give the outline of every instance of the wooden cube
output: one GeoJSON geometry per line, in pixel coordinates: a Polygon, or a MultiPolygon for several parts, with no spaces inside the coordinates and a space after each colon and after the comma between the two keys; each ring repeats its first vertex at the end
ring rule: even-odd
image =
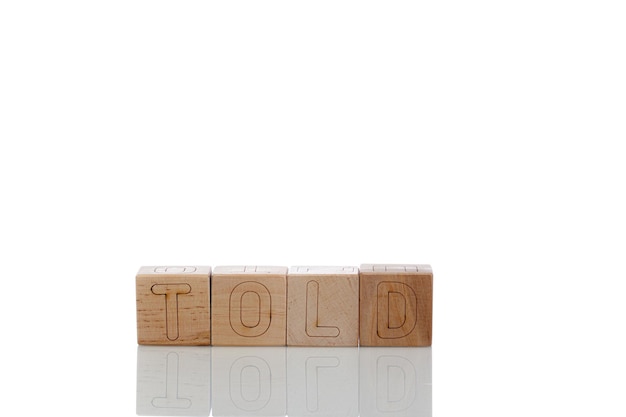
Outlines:
{"type": "Polygon", "coordinates": [[[432,341],[432,316],[433,274],[430,265],[377,265],[367,264],[360,267],[360,345],[365,346],[430,346],[432,341]]]}
{"type": "Polygon", "coordinates": [[[207,266],[162,267],[150,266],[145,266],[140,268],[136,278],[137,324],[139,344],[178,345],[210,345],[211,338],[210,323],[210,283],[211,267],[207,266]]]}
{"type": "Polygon", "coordinates": [[[214,345],[247,346],[284,346],[286,342],[286,304],[287,286],[286,279],[287,267],[249,266],[222,266],[215,268],[212,278],[212,341],[214,345]]]}
{"type": "Polygon", "coordinates": [[[316,267],[298,266],[290,268],[287,279],[288,285],[287,330],[287,346],[358,346],[359,326],[359,275],[357,267],[316,267]]]}

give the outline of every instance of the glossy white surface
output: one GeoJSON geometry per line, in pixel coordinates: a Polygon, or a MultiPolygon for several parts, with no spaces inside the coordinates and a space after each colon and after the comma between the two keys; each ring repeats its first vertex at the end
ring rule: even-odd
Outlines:
{"type": "Polygon", "coordinates": [[[137,415],[183,415],[208,416],[211,409],[213,416],[276,416],[379,417],[391,415],[423,417],[432,416],[432,348],[349,348],[191,347],[139,346],[137,353],[137,415]]]}

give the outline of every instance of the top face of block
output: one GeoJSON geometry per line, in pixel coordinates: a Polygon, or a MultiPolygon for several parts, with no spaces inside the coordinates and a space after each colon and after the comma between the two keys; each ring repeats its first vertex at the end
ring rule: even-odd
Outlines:
{"type": "Polygon", "coordinates": [[[160,275],[179,275],[183,274],[188,275],[211,275],[211,266],[142,266],[139,270],[137,274],[138,276],[145,275],[151,275],[155,274],[160,275]]]}
{"type": "Polygon", "coordinates": [[[368,274],[417,274],[428,274],[432,275],[432,269],[430,265],[426,264],[362,264],[360,267],[360,272],[368,274]]]}
{"type": "Polygon", "coordinates": [[[217,266],[213,271],[213,275],[257,275],[261,274],[274,275],[287,275],[287,268],[280,266],[267,266],[247,265],[245,266],[217,266]]]}
{"type": "Polygon", "coordinates": [[[359,273],[358,267],[350,266],[293,266],[289,269],[288,274],[293,276],[296,275],[354,275],[359,273]]]}

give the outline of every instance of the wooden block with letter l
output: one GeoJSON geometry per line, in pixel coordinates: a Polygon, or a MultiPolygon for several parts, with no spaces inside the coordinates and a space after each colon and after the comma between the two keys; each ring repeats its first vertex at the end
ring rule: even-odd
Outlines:
{"type": "Polygon", "coordinates": [[[212,277],[212,344],[226,346],[284,346],[286,342],[286,324],[287,268],[271,266],[219,266],[214,269],[212,277]]]}
{"type": "Polygon", "coordinates": [[[357,267],[329,267],[297,266],[288,270],[287,346],[358,346],[359,320],[359,273],[357,267]]]}
{"type": "Polygon", "coordinates": [[[430,346],[432,342],[432,321],[433,275],[430,265],[400,265],[366,264],[360,266],[360,345],[365,346],[430,346]]]}
{"type": "Polygon", "coordinates": [[[136,278],[137,328],[138,344],[145,345],[210,345],[211,340],[210,317],[210,286],[211,266],[145,266],[140,268],[136,278]]]}

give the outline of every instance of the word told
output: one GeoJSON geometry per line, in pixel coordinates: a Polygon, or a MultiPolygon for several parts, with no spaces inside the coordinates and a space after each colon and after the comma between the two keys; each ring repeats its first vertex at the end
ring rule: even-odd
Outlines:
{"type": "Polygon", "coordinates": [[[430,346],[432,339],[432,307],[433,273],[429,265],[381,265],[367,264],[360,267],[323,267],[299,266],[290,268],[270,266],[219,266],[213,270],[208,266],[162,267],[141,267],[136,278],[138,344],[162,345],[273,346],[430,346]]]}

